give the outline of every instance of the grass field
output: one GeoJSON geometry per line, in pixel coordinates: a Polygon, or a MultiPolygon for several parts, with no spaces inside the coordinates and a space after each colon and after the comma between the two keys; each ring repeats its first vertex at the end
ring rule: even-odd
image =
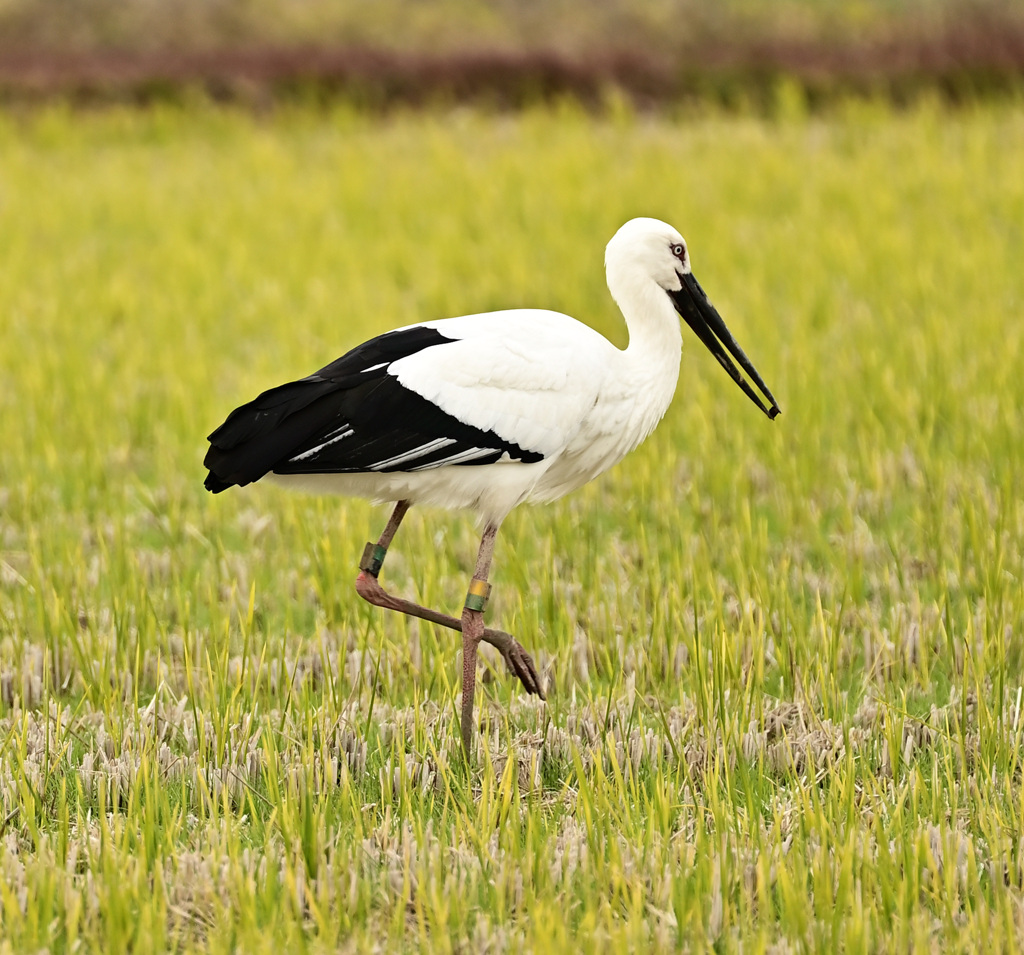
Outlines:
{"type": "MultiPolygon", "coordinates": [[[[1017,105],[903,113],[858,103],[810,120],[782,93],[778,118],[588,116],[569,105],[504,116],[459,111],[370,118],[341,108],[255,117],[208,108],[77,114],[53,108],[0,122],[0,952],[523,950],[1016,950],[1024,946],[1024,678],[1024,109],[1017,105]],[[358,557],[387,514],[361,502],[303,498],[261,486],[213,497],[202,490],[204,437],[234,406],[267,386],[310,372],[367,336],[410,321],[520,304],[562,308],[624,344],[624,329],[603,284],[603,245],[631,215],[659,215],[683,230],[700,280],[779,399],[783,417],[769,424],[687,331],[679,393],[662,426],[640,450],[593,485],[555,505],[513,513],[498,544],[490,618],[530,648],[550,682],[547,705],[523,697],[493,657],[484,676],[479,754],[471,773],[459,761],[456,637],[364,606],[351,588],[358,557]]],[[[384,576],[395,590],[440,607],[459,608],[477,546],[470,518],[414,509],[393,546],[384,576]]]]}

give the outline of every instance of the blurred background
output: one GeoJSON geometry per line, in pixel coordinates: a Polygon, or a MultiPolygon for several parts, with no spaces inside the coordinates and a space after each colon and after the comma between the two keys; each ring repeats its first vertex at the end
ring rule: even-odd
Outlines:
{"type": "Polygon", "coordinates": [[[1024,71],[1024,5],[1006,0],[786,0],[771,4],[740,0],[712,3],[699,0],[439,0],[351,0],[341,3],[322,0],[5,0],[0,3],[0,97],[16,100],[58,94],[88,101],[172,99],[198,87],[218,99],[266,101],[284,96],[317,97],[339,93],[374,106],[436,99],[518,105],[561,94],[600,100],[613,88],[644,104],[695,98],[735,107],[771,102],[772,79],[785,75],[798,83],[812,105],[851,91],[908,100],[927,88],[953,100],[1012,89],[1024,71]]]}

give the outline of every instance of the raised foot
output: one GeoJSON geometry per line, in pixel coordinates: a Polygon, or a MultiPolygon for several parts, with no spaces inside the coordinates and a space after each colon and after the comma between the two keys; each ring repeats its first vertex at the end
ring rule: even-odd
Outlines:
{"type": "MultiPolygon", "coordinates": [[[[383,589],[376,578],[365,572],[360,572],[356,579],[356,591],[362,598],[377,606],[418,617],[461,632],[463,628],[461,620],[403,599],[394,597],[383,589]]],[[[513,636],[503,631],[487,628],[483,632],[481,639],[499,650],[510,672],[517,676],[527,692],[539,696],[542,700],[546,699],[542,683],[531,656],[513,636]]]]}
{"type": "Polygon", "coordinates": [[[524,688],[529,693],[539,696],[542,700],[546,699],[542,683],[531,656],[513,636],[503,631],[486,629],[481,639],[497,648],[502,655],[510,672],[518,677],[524,688]]]}

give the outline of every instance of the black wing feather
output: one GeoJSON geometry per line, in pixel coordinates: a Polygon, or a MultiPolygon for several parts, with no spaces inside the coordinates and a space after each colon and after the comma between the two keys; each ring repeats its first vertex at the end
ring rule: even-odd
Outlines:
{"type": "Polygon", "coordinates": [[[405,470],[422,469],[462,452],[474,454],[466,465],[490,464],[505,455],[526,462],[539,461],[543,455],[465,423],[400,384],[386,369],[390,363],[428,347],[453,342],[433,329],[419,326],[382,335],[365,343],[306,378],[268,390],[236,410],[208,437],[211,445],[203,463],[209,470],[204,486],[216,493],[234,485],[245,486],[272,471],[283,474],[405,470]]]}

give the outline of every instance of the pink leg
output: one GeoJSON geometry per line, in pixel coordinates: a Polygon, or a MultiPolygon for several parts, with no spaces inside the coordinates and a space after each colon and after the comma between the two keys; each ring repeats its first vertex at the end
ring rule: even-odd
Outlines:
{"type": "MultiPolygon", "coordinates": [[[[457,631],[464,631],[465,615],[459,619],[392,595],[385,591],[377,580],[384,555],[409,507],[408,502],[400,501],[396,506],[375,548],[371,543],[367,545],[356,581],[356,592],[368,602],[377,606],[420,618],[457,631]]],[[[545,698],[542,685],[531,657],[512,635],[499,630],[484,627],[473,646],[472,654],[475,662],[477,644],[482,640],[498,649],[511,672],[519,678],[527,692],[545,698]]],[[[490,547],[493,552],[493,534],[490,547]]]]}
{"type": "Polygon", "coordinates": [[[463,652],[463,678],[461,728],[463,748],[467,760],[471,759],[474,723],[473,718],[473,705],[475,692],[477,649],[485,633],[483,615],[490,589],[487,581],[498,525],[488,523],[482,538],[474,575],[462,614],[463,652]]]}

